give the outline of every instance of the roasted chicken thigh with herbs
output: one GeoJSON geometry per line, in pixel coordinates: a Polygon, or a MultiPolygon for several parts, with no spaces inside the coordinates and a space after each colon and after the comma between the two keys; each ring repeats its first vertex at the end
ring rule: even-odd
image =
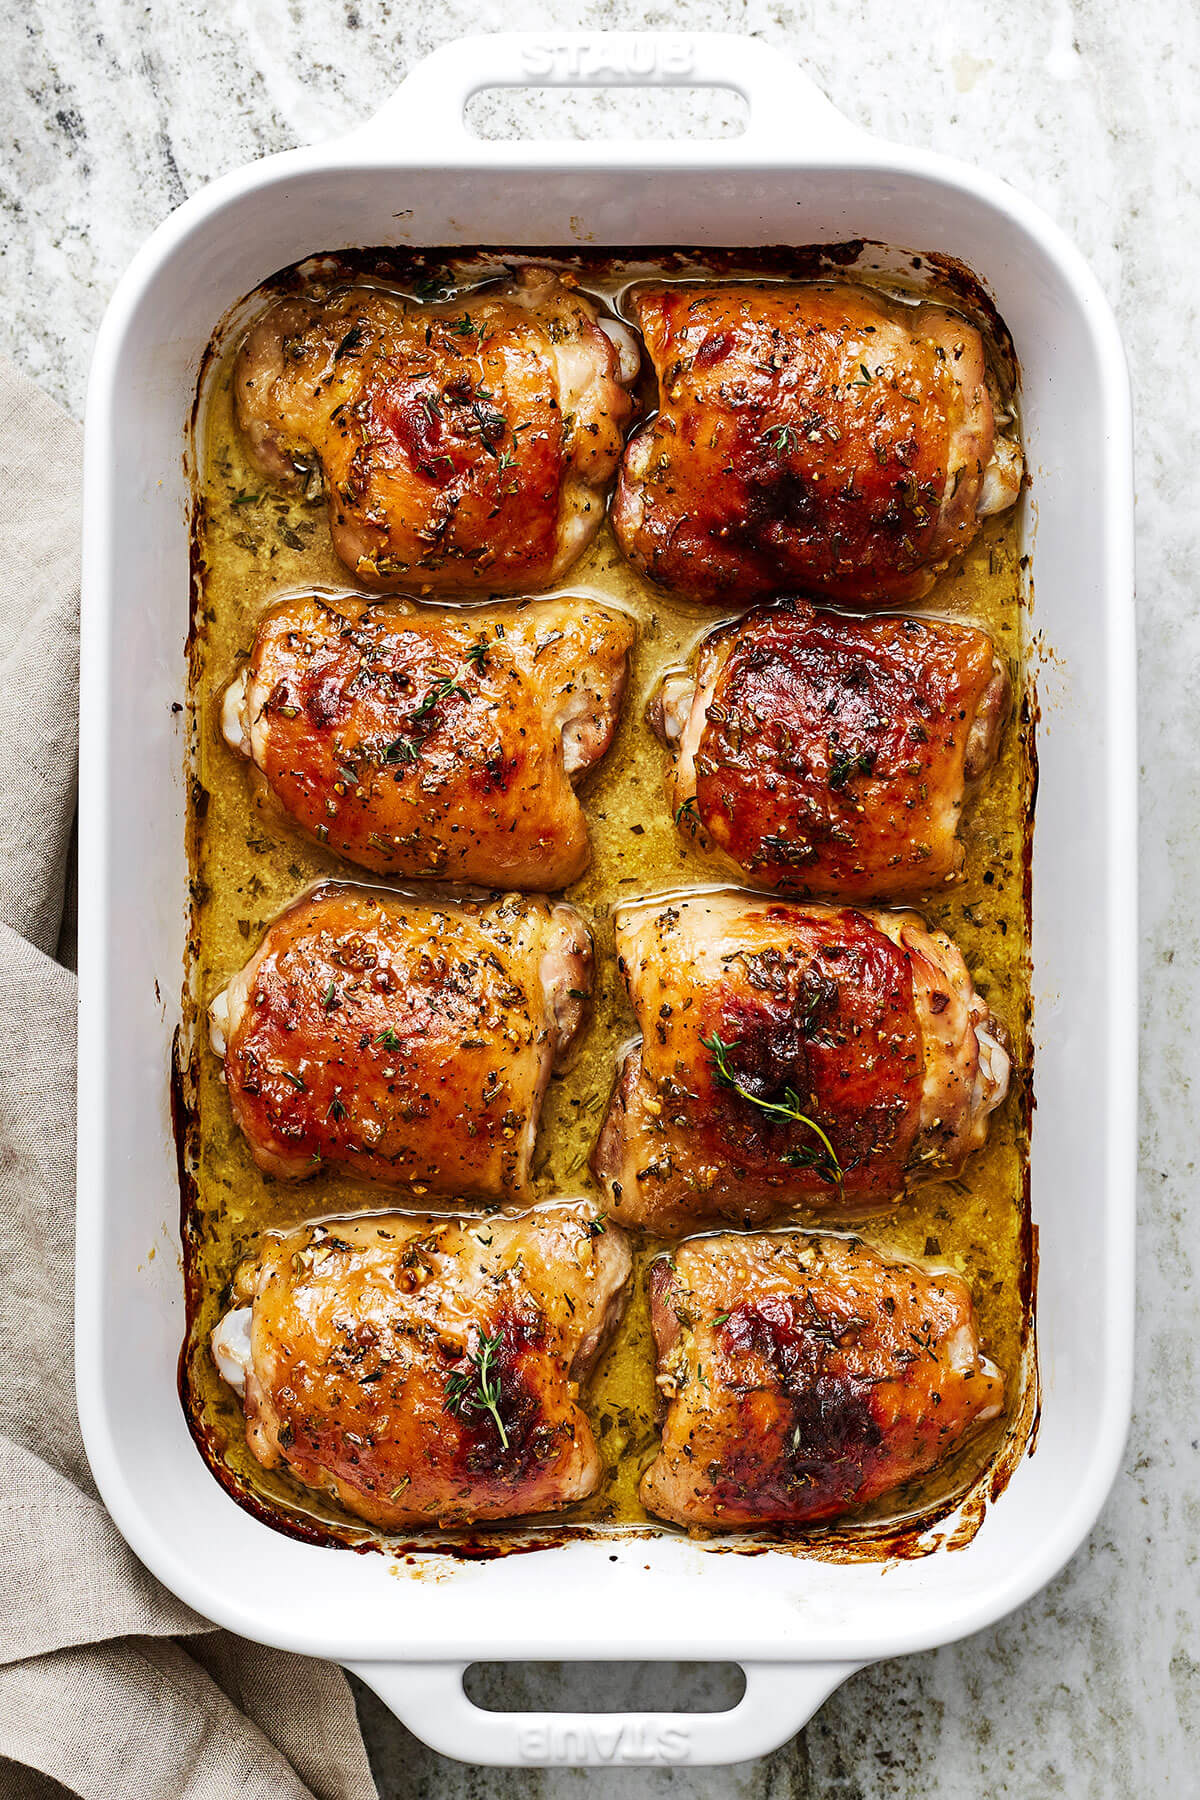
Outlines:
{"type": "Polygon", "coordinates": [[[987,634],[966,625],[896,616],[854,618],[790,601],[723,626],[701,643],[693,671],[666,677],[652,715],[657,728],[676,753],[668,789],[679,828],[721,854],[761,887],[846,899],[927,895],[957,877],[964,859],[957,828],[967,793],[994,763],[1011,698],[1008,671],[987,634]]]}
{"type": "Polygon", "coordinates": [[[659,383],[659,409],[626,446],[612,517],[619,543],[636,568],[662,585],[694,599],[733,604],[789,589],[867,605],[920,597],[975,536],[983,517],[1011,506],[1019,491],[1023,464],[1015,437],[1001,426],[978,330],[939,304],[907,305],[851,284],[681,284],[643,288],[631,302],[659,383]]]}
{"type": "Polygon", "coordinates": [[[635,629],[626,615],[585,599],[563,598],[470,611],[417,609],[410,603],[308,593],[281,600],[261,620],[250,657],[226,692],[222,725],[229,743],[254,762],[270,793],[290,818],[332,851],[379,874],[437,878],[491,887],[554,890],[579,878],[590,859],[586,822],[573,785],[603,756],[616,729],[635,629]]]}
{"type": "Polygon", "coordinates": [[[751,1227],[800,1209],[848,1218],[888,1206],[920,1172],[955,1174],[986,1139],[989,1115],[1005,1096],[1010,1069],[1003,1036],[952,941],[912,913],[862,912],[722,891],[640,902],[621,909],[615,922],[618,959],[643,1039],[624,1061],[591,1162],[618,1221],[666,1235],[718,1220],[751,1227]]]}
{"type": "Polygon", "coordinates": [[[414,1192],[488,1199],[520,1198],[526,1189],[542,1098],[552,1069],[565,1061],[580,1023],[593,976],[591,936],[574,908],[513,894],[491,903],[419,902],[400,895],[330,882],[302,896],[270,925],[251,959],[210,1005],[212,1043],[221,1057],[233,1114],[261,1168],[297,1180],[327,1167],[414,1192]]]}
{"type": "Polygon", "coordinates": [[[953,1272],[889,1257],[855,1238],[780,1232],[754,1235],[722,1234],[685,1242],[650,1266],[651,1319],[658,1353],[657,1385],[666,1407],[660,1452],[643,1476],[640,1492],[646,1510],[683,1525],[718,1529],[772,1523],[817,1523],[884,1494],[942,1462],[972,1428],[1001,1414],[1004,1377],[981,1352],[968,1288],[953,1272]]]}
{"type": "Polygon", "coordinates": [[[353,1513],[384,1530],[431,1524],[450,1526],[551,1510],[584,1498],[597,1487],[603,1469],[579,1391],[620,1316],[631,1263],[626,1237],[583,1204],[558,1203],[518,1217],[428,1218],[390,1214],[337,1219],[269,1239],[234,1284],[238,1305],[213,1333],[213,1353],[224,1378],[243,1395],[248,1445],[262,1465],[285,1468],[309,1487],[328,1492],[353,1513]]]}
{"type": "Polygon", "coordinates": [[[324,488],[334,549],[359,582],[373,588],[428,593],[504,593],[548,587],[558,580],[598,530],[633,406],[630,392],[641,358],[629,331],[577,290],[571,277],[529,267],[513,279],[436,305],[360,284],[319,299],[285,298],[273,304],[248,332],[234,368],[237,415],[252,458],[266,477],[311,497],[324,488]]]}

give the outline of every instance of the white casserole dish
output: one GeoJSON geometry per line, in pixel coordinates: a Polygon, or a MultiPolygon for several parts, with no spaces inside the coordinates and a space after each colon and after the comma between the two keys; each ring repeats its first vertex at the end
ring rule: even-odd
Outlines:
{"type": "Polygon", "coordinates": [[[433,1747],[466,1760],[495,1764],[719,1762],[759,1755],[794,1734],[839,1681],[863,1662],[938,1645],[987,1625],[1031,1596],[1074,1552],[1095,1518],[1116,1470],[1128,1420],[1131,1368],[1136,1075],[1135,778],[1130,412],[1123,354],[1110,310],[1082,260],[1038,209],[997,181],[942,158],[872,141],[851,125],[782,57],[738,37],[512,35],[454,42],[420,65],[376,119],[337,143],[278,156],[217,181],[162,225],[122,280],[99,334],[88,404],[83,595],[77,1376],[80,1419],[97,1484],[119,1527],[150,1570],[199,1612],[250,1638],[347,1662],[433,1747]],[[200,360],[217,320],[270,273],[316,250],[371,245],[808,245],[860,237],[958,257],[985,282],[1017,345],[1036,534],[1030,545],[1038,638],[1041,780],[1034,845],[1034,989],[1037,1095],[1032,1151],[1032,1210],[1040,1236],[1038,1324],[1043,1406],[1037,1442],[966,1547],[896,1562],[831,1563],[777,1551],[749,1557],[671,1536],[595,1539],[475,1564],[431,1556],[420,1570],[279,1535],[234,1504],[198,1456],[180,1407],[175,1370],[185,1325],[167,1082],[187,921],[184,712],[189,601],[189,488],[183,453],[200,360]],[[746,135],[722,143],[479,142],[462,122],[465,101],[484,86],[707,84],[739,90],[750,104],[746,135]],[[726,1714],[568,1717],[482,1713],[464,1698],[461,1672],[474,1659],[737,1659],[747,1667],[746,1697],[726,1714]]]}

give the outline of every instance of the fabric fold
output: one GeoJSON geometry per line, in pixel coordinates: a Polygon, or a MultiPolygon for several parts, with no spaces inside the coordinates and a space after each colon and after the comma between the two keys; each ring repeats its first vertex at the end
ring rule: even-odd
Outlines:
{"type": "Polygon", "coordinates": [[[52,953],[58,941],[77,781],[78,743],[78,585],[82,433],[70,417],[8,364],[0,363],[0,619],[0,690],[9,702],[0,712],[0,917],[36,947],[52,953]]]}
{"type": "Polygon", "coordinates": [[[0,1535],[0,1800],[41,1800],[64,1793],[100,1800],[377,1800],[348,1681],[336,1666],[272,1650],[217,1631],[162,1588],[129,1550],[99,1499],[87,1465],[75,1409],[72,1346],[76,978],[54,955],[70,956],[71,920],[63,918],[77,776],[79,428],[9,365],[0,362],[0,683],[8,704],[0,709],[0,1148],[0,1342],[0,1479],[6,1529],[0,1535]]]}

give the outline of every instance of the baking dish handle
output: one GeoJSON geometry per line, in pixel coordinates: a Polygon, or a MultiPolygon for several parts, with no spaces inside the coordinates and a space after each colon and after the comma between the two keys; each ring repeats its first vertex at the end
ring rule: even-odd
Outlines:
{"type": "Polygon", "coordinates": [[[858,1663],[787,1664],[753,1663],[743,1664],[746,1686],[740,1702],[728,1711],[688,1713],[575,1713],[492,1712],[473,1705],[462,1688],[466,1663],[363,1663],[347,1665],[420,1740],[441,1754],[472,1764],[504,1767],[717,1765],[755,1759],[779,1747],[804,1726],[835,1688],[862,1666],[858,1663]]]}
{"type": "MultiPolygon", "coordinates": [[[[442,45],[416,65],[390,100],[367,122],[341,141],[341,147],[359,153],[419,143],[441,162],[456,154],[478,160],[480,141],[467,127],[464,108],[475,93],[493,87],[711,87],[736,91],[746,100],[748,116],[745,132],[735,141],[742,150],[777,155],[800,144],[834,154],[866,136],[837,110],[814,83],[789,57],[754,39],[730,33],[685,33],[617,32],[546,34],[529,31],[465,36],[442,45]]],[[[559,151],[584,159],[597,151],[595,140],[556,140],[559,151]]]]}

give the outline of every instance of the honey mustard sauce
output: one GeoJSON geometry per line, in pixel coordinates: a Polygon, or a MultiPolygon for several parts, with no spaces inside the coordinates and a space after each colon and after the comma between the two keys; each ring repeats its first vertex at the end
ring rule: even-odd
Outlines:
{"type": "MultiPolygon", "coordinates": [[[[195,452],[195,621],[191,651],[194,756],[190,834],[193,904],[185,1043],[194,1154],[184,1231],[190,1305],[183,1369],[185,1398],[202,1451],[229,1487],[281,1518],[360,1541],[370,1535],[331,1501],[260,1465],[246,1447],[241,1404],[219,1376],[209,1350],[209,1335],[229,1302],[234,1271],[262,1234],[347,1210],[439,1209],[326,1171],[299,1184],[262,1173],[233,1123],[219,1060],[208,1045],[204,1008],[251,954],[268,922],[305,886],[323,877],[372,880],[295,832],[256,796],[252,768],[220,735],[220,700],[270,601],[297,589],[355,590],[332,552],[323,504],[283,495],[250,465],[235,424],[231,366],[239,333],[217,339],[202,380],[195,452]]],[[[961,1180],[924,1179],[894,1210],[855,1224],[856,1233],[886,1250],[937,1261],[963,1274],[974,1296],[982,1344],[1007,1375],[1005,1415],[970,1436],[934,1471],[842,1523],[840,1533],[879,1545],[986,1485],[1027,1434],[1035,1409],[1026,1170],[1030,1051],[1027,862],[1034,770],[1030,703],[1022,703],[1023,574],[1020,507],[987,521],[968,552],[913,612],[976,624],[989,632],[1012,668],[1018,701],[996,764],[964,815],[965,866],[962,881],[917,906],[961,947],[977,988],[1007,1027],[1015,1056],[1012,1089],[961,1180]]],[[[594,929],[597,954],[594,1005],[572,1066],[549,1082],[533,1166],[537,1198],[599,1194],[587,1166],[622,1050],[637,1033],[614,960],[612,915],[620,903],[665,890],[730,883],[730,872],[675,828],[663,789],[668,756],[646,723],[645,708],[665,671],[686,661],[700,638],[730,614],[672,599],[641,580],[623,560],[607,523],[557,592],[592,596],[629,611],[639,628],[623,716],[610,753],[582,788],[593,848],[590,868],[567,894],[594,929]]],[[[598,1492],[551,1523],[646,1526],[636,1487],[656,1448],[654,1357],[642,1272],[658,1244],[641,1243],[625,1318],[589,1383],[587,1402],[606,1470],[598,1492]]],[[[622,289],[649,267],[581,253],[566,259],[586,290],[619,307],[622,289]]],[[[818,1548],[829,1534],[809,1534],[794,1543],[818,1548]]],[[[489,1537],[515,1536],[511,1521],[489,1537]]]]}

